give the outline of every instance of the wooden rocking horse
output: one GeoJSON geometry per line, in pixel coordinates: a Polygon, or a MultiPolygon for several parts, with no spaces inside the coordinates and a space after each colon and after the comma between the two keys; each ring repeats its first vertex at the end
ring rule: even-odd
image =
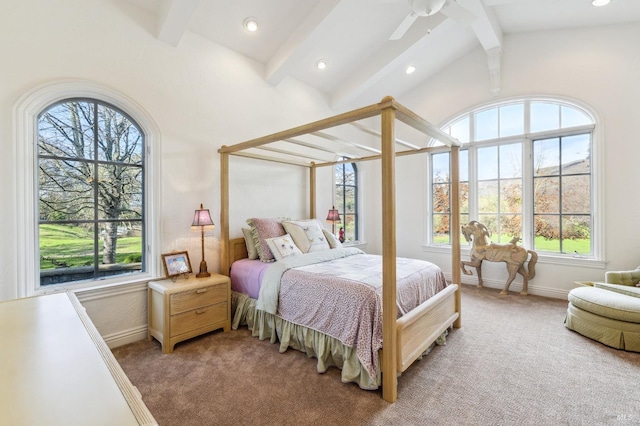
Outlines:
{"type": "Polygon", "coordinates": [[[517,245],[519,238],[515,237],[509,243],[503,244],[491,243],[489,239],[490,235],[486,226],[479,222],[472,221],[462,227],[462,232],[467,242],[472,242],[472,249],[470,255],[472,261],[461,261],[461,270],[466,275],[472,275],[472,271],[466,270],[464,266],[475,267],[478,278],[478,287],[483,287],[483,283],[481,271],[481,265],[484,260],[495,262],[505,262],[508,273],[508,278],[501,294],[508,294],[510,284],[515,278],[517,273],[521,274],[523,278],[523,286],[520,295],[527,295],[528,291],[528,281],[534,278],[535,274],[535,266],[538,256],[535,251],[529,250],[517,245]],[[531,257],[528,263],[528,272],[524,265],[529,255],[530,253],[531,257]]]}

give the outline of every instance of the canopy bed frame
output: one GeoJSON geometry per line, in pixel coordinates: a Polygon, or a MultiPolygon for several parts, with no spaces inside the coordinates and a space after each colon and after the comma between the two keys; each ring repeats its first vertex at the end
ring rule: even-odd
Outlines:
{"type": "MultiPolygon", "coordinates": [[[[460,272],[460,259],[459,180],[458,160],[460,143],[411,111],[398,103],[391,97],[385,97],[379,103],[280,132],[219,149],[221,165],[221,241],[220,245],[221,259],[220,269],[222,274],[229,275],[231,263],[238,258],[247,257],[243,238],[230,240],[229,225],[229,156],[233,155],[306,167],[310,172],[309,210],[311,219],[316,217],[316,171],[318,167],[329,167],[337,164],[363,161],[380,160],[382,172],[382,266],[383,347],[380,366],[382,374],[382,396],[386,401],[393,402],[397,399],[397,376],[425,351],[451,324],[456,328],[461,327],[460,272]],[[395,183],[395,156],[423,153],[444,147],[419,147],[396,139],[396,119],[423,134],[439,141],[450,150],[451,172],[451,220],[450,227],[452,246],[451,268],[452,272],[452,284],[402,317],[396,319],[396,206],[395,183]],[[328,151],[326,146],[314,146],[299,139],[306,135],[312,135],[354,146],[351,142],[328,136],[325,130],[350,123],[362,131],[380,136],[381,142],[379,153],[336,161],[302,162],[300,158],[314,158],[294,152],[266,146],[275,142],[285,142],[317,150],[328,151]],[[358,121],[380,115],[381,132],[366,130],[358,121]],[[283,156],[256,154],[256,150],[269,151],[283,156]],[[396,143],[408,149],[396,151],[396,143]]],[[[336,151],[333,158],[339,157],[336,151]]]]}

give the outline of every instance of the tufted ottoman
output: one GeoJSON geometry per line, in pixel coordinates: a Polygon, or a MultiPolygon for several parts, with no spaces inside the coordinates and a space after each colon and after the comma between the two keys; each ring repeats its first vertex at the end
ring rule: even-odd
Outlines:
{"type": "Polygon", "coordinates": [[[602,283],[594,283],[594,287],[578,287],[569,292],[568,297],[569,303],[565,323],[566,327],[587,337],[612,347],[629,351],[640,352],[640,288],[631,286],[618,285],[602,283]]]}

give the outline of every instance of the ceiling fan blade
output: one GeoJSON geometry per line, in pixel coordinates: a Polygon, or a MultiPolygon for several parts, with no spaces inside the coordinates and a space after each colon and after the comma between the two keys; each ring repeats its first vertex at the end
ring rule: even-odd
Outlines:
{"type": "Polygon", "coordinates": [[[400,39],[404,35],[419,16],[413,12],[410,12],[400,24],[397,29],[393,32],[389,38],[389,40],[396,40],[400,39]]]}
{"type": "Polygon", "coordinates": [[[452,0],[447,0],[442,9],[441,8],[441,12],[448,17],[460,23],[468,25],[472,23],[477,17],[477,16],[467,9],[460,5],[456,2],[452,0]]]}

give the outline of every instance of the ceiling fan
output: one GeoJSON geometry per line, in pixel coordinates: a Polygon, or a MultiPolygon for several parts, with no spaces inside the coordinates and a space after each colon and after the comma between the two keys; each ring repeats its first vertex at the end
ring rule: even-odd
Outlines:
{"type": "Polygon", "coordinates": [[[470,23],[476,17],[473,13],[460,5],[454,0],[408,0],[411,11],[400,24],[396,30],[390,35],[389,40],[397,40],[403,37],[410,27],[420,17],[427,17],[435,14],[441,12],[448,17],[466,24],[470,23]]]}

